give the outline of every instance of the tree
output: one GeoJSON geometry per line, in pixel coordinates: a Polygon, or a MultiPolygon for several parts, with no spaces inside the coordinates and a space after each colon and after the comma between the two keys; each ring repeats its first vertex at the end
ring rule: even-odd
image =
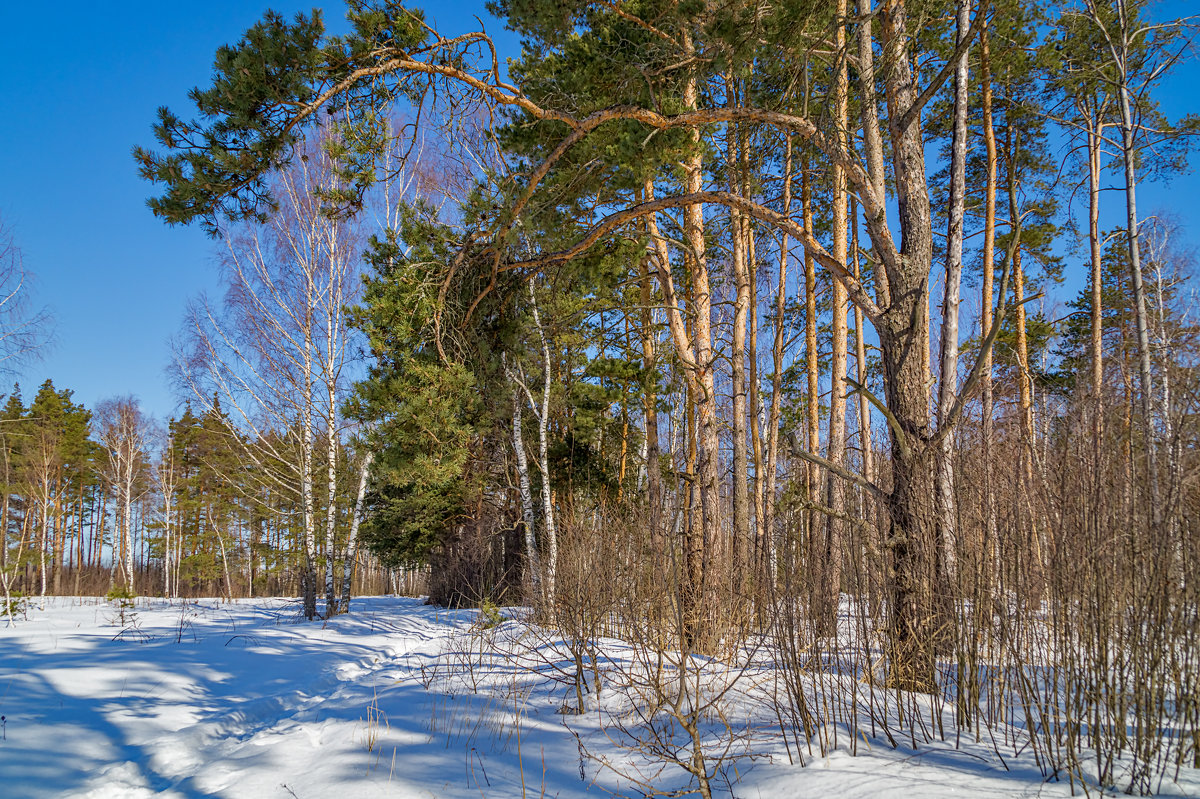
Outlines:
{"type": "MultiPolygon", "coordinates": [[[[722,289],[718,220],[730,217],[735,249],[746,246],[745,224],[770,227],[802,245],[876,329],[883,376],[883,397],[860,385],[889,424],[892,482],[885,489],[809,445],[794,454],[882,500],[888,512],[890,678],[896,686],[931,691],[935,686],[934,649],[949,612],[939,597],[938,461],[983,374],[1010,304],[1008,280],[1039,234],[1019,191],[1020,130],[1015,117],[1005,117],[1007,182],[1014,200],[992,323],[983,331],[978,357],[955,392],[943,397],[935,427],[930,400],[930,287],[934,239],[923,117],[927,105],[949,82],[987,15],[978,10],[938,69],[928,68],[931,35],[911,30],[910,4],[889,1],[874,12],[865,0],[857,6],[853,68],[862,136],[851,137],[837,118],[806,98],[826,82],[784,82],[781,92],[741,93],[738,65],[779,60],[800,77],[810,55],[837,52],[841,20],[827,7],[746,5],[612,8],[589,3],[498,5],[533,48],[514,69],[514,84],[500,80],[493,49],[483,32],[444,38],[406,10],[351,4],[349,37],[322,39],[319,19],[298,17],[292,25],[270,14],[236,46],[221,50],[214,88],[195,92],[203,119],[188,123],[164,111],[157,132],[165,154],[138,151],[143,175],[165,187],[151,207],[167,221],[217,224],[220,218],[252,216],[266,208],[270,171],[287,164],[295,135],[327,107],[365,128],[392,101],[429,102],[443,115],[508,111],[514,118],[492,140],[519,153],[508,172],[485,173],[478,204],[435,261],[443,272],[412,277],[408,290],[432,280],[431,334],[420,356],[431,374],[463,366],[444,345],[496,319],[481,309],[534,273],[559,273],[568,264],[592,264],[622,252],[621,243],[643,240],[645,249],[623,263],[633,281],[643,253],[649,252],[682,385],[681,509],[683,638],[689,646],[713,640],[703,615],[729,555],[721,510],[719,371],[724,360],[716,298],[722,289]],[[707,144],[709,133],[733,128],[734,162],[740,135],[796,139],[842,175],[862,207],[873,263],[865,284],[838,245],[803,211],[800,220],[731,179],[707,144]],[[530,254],[517,246],[531,229],[541,251],[530,254]]],[[[379,143],[364,135],[362,148],[347,163],[347,199],[352,205],[377,174],[358,167],[379,155],[379,143]]],[[[734,480],[743,479],[745,458],[739,455],[734,480]]],[[[1019,108],[1015,96],[1005,95],[1005,110],[1019,108]]],[[[744,284],[744,271],[734,266],[734,283],[744,284]]],[[[743,289],[734,307],[745,308],[743,289]]]]}
{"type": "Polygon", "coordinates": [[[53,320],[47,308],[35,309],[31,306],[31,275],[25,270],[22,252],[16,243],[13,234],[0,218],[0,368],[12,369],[36,356],[38,352],[50,339],[50,329],[53,320]]]}
{"type": "Polygon", "coordinates": [[[135,505],[149,490],[151,485],[148,470],[150,444],[153,437],[152,422],[143,415],[136,399],[130,395],[103,401],[97,405],[94,415],[97,436],[107,453],[108,466],[104,474],[116,497],[117,523],[121,557],[120,562],[127,590],[134,593],[133,513],[135,505]]]}
{"type": "Polygon", "coordinates": [[[24,558],[27,543],[27,503],[22,495],[20,465],[22,461],[23,441],[26,435],[26,410],[23,404],[19,385],[15,383],[0,415],[0,489],[2,496],[0,507],[0,580],[3,586],[10,623],[15,609],[11,596],[13,580],[24,558]],[[15,551],[12,543],[15,537],[15,551]]]}
{"type": "MultiPolygon", "coordinates": [[[[1144,0],[1084,0],[1082,14],[1095,28],[1104,46],[1101,50],[1102,73],[1119,112],[1119,149],[1123,171],[1129,263],[1137,329],[1139,379],[1141,390],[1141,415],[1147,450],[1147,471],[1149,476],[1151,515],[1156,527],[1162,524],[1162,499],[1159,484],[1157,453],[1159,445],[1155,431],[1150,323],[1143,277],[1137,204],[1138,163],[1141,153],[1156,140],[1177,138],[1181,132],[1161,119],[1149,98],[1151,89],[1179,59],[1190,44],[1183,19],[1157,25],[1143,19],[1144,0]]],[[[1200,120],[1184,120],[1184,130],[1195,129],[1200,120]]]]}
{"type": "Polygon", "coordinates": [[[306,618],[316,617],[319,509],[324,506],[325,614],[335,614],[340,594],[334,578],[338,516],[339,452],[344,425],[339,406],[348,394],[350,381],[346,366],[350,334],[344,310],[356,297],[358,240],[355,226],[326,212],[324,205],[340,185],[331,152],[340,145],[329,135],[313,140],[291,170],[278,174],[271,186],[285,201],[264,223],[247,224],[226,234],[222,269],[227,288],[222,309],[201,298],[189,311],[185,348],[177,357],[176,370],[186,391],[207,407],[219,395],[245,435],[232,437],[246,446],[243,455],[261,468],[257,473],[280,489],[297,494],[302,511],[305,566],[303,589],[306,618]],[[327,490],[324,498],[316,495],[322,479],[327,490]],[[324,458],[325,475],[317,475],[318,462],[324,458]]]}
{"type": "Polygon", "coordinates": [[[82,514],[82,509],[75,501],[83,494],[82,484],[91,478],[93,446],[90,437],[91,412],[73,402],[73,390],[57,390],[50,379],[40,386],[28,409],[29,437],[23,451],[23,466],[29,486],[31,505],[37,507],[40,594],[46,595],[50,576],[54,593],[60,593],[62,569],[67,554],[65,549],[71,513],[82,514]]]}

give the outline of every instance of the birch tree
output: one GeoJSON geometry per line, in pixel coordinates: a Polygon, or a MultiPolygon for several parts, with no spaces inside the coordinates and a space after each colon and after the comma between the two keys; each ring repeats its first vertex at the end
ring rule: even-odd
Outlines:
{"type": "Polygon", "coordinates": [[[104,473],[114,495],[117,528],[123,560],[120,565],[125,581],[125,587],[131,593],[135,591],[134,578],[133,521],[134,508],[149,489],[151,484],[146,473],[150,446],[153,436],[151,421],[142,414],[138,401],[131,395],[104,400],[98,404],[94,413],[96,433],[107,454],[107,468],[104,473]]]}
{"type": "Polygon", "coordinates": [[[281,199],[280,208],[263,223],[244,225],[225,233],[222,275],[227,287],[222,307],[201,297],[188,312],[185,338],[176,358],[176,371],[184,388],[201,407],[210,407],[214,396],[223,397],[225,409],[244,434],[245,454],[274,489],[295,495],[301,508],[305,566],[302,581],[305,617],[315,619],[318,582],[318,445],[324,448],[326,495],[324,499],[324,589],[327,615],[336,612],[339,594],[335,586],[338,465],[342,421],[339,404],[348,393],[346,306],[356,297],[360,240],[350,225],[326,212],[327,194],[338,189],[326,138],[307,145],[306,156],[276,176],[274,186],[281,199]]]}

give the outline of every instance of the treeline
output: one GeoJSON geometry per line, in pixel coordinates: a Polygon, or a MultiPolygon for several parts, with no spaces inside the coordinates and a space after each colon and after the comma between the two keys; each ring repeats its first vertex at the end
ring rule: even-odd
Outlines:
{"type": "Polygon", "coordinates": [[[577,687],[601,691],[596,636],[618,634],[679,679],[649,685],[651,718],[692,739],[672,749],[706,796],[722,744],[700,734],[701,720],[722,715],[691,654],[740,658],[752,642],[767,647],[787,682],[775,698],[781,729],[799,752],[836,747],[838,731],[930,738],[943,733],[916,696],[952,710],[961,732],[1035,752],[1045,773],[1148,792],[1169,769],[1200,762],[1197,451],[1200,402],[1190,256],[1163,218],[1150,222],[1136,203],[1142,180],[1184,169],[1196,119],[1168,120],[1155,103],[1163,77],[1190,52],[1189,21],[1155,19],[1135,0],[800,2],[498,2],[492,5],[526,45],[505,78],[486,32],[442,36],[415,10],[393,3],[349,3],[349,35],[326,38],[320,16],[268,17],[216,59],[213,86],[192,93],[202,116],[189,122],[163,110],[156,133],[164,152],[137,151],[143,175],[164,190],[150,205],[167,222],[262,224],[295,203],[284,180],[315,163],[300,131],[323,137],[327,168],[316,219],[372,225],[366,286],[352,316],[373,362],[346,405],[373,452],[363,537],[387,564],[431,564],[429,592],[442,602],[527,601],[574,646],[577,687]],[[1052,297],[1068,269],[1086,286],[1064,309],[1052,297]],[[399,109],[416,121],[397,129],[386,121],[399,109]],[[369,191],[391,192],[378,214],[369,191]]]}
{"type": "MultiPolygon", "coordinates": [[[[216,403],[198,416],[190,406],[163,427],[143,414],[136,400],[126,397],[103,401],[92,411],[74,401],[71,389],[58,389],[47,379],[26,407],[18,384],[10,391],[0,419],[0,527],[4,534],[0,568],[6,596],[104,594],[114,589],[132,594],[175,597],[280,595],[299,594],[305,571],[302,516],[297,489],[279,481],[280,464],[249,461],[245,454],[250,443],[216,403]]],[[[374,593],[389,590],[389,575],[372,559],[350,550],[348,538],[358,485],[344,481],[334,486],[336,529],[332,550],[314,553],[339,573],[339,592],[363,588],[374,593]]],[[[280,430],[276,446],[281,453],[295,450],[295,436],[280,430]]]]}

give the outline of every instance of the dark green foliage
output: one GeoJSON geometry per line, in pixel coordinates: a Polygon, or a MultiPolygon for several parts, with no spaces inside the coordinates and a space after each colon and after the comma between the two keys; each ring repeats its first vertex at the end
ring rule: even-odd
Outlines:
{"type": "MultiPolygon", "coordinates": [[[[320,121],[317,112],[298,116],[296,112],[310,106],[322,93],[359,70],[373,66],[403,50],[419,45],[426,38],[419,17],[395,2],[368,3],[351,0],[347,14],[353,33],[345,37],[326,37],[321,13],[298,14],[292,23],[271,10],[234,45],[219,48],[214,62],[211,88],[193,88],[188,95],[197,108],[198,119],[185,120],[166,108],[160,108],[153,135],[166,152],[162,154],[138,147],[133,150],[142,177],[165,187],[165,193],[147,203],[155,214],[171,224],[201,220],[214,235],[220,218],[264,220],[275,204],[266,184],[270,173],[288,161],[304,130],[320,121]]],[[[356,206],[375,176],[370,157],[381,142],[376,106],[388,97],[414,89],[401,81],[399,85],[376,84],[342,95],[324,110],[360,131],[360,148],[340,150],[347,190],[333,198],[356,206]]]]}
{"type": "MultiPolygon", "coordinates": [[[[443,537],[463,517],[474,490],[468,485],[469,465],[480,441],[477,426],[485,411],[476,376],[461,360],[445,360],[439,355],[434,321],[443,315],[450,324],[438,279],[446,274],[454,240],[451,229],[436,222],[431,208],[418,204],[403,208],[399,230],[390,230],[373,239],[368,258],[375,272],[368,276],[362,304],[355,309],[353,323],[365,333],[374,361],[369,378],[359,384],[347,408],[348,415],[370,426],[369,444],[376,450],[367,515],[362,531],[364,542],[386,562],[394,564],[424,562],[443,537]]],[[[463,340],[447,344],[457,358],[469,357],[471,349],[463,340]]]]}
{"type": "MultiPolygon", "coordinates": [[[[172,499],[178,519],[178,530],[184,544],[180,566],[180,579],[196,586],[216,580],[222,575],[221,543],[217,536],[226,535],[238,510],[238,474],[243,465],[226,416],[215,402],[216,408],[197,418],[189,406],[179,419],[171,422],[169,428],[169,444],[178,473],[175,495],[172,499]]],[[[234,552],[231,566],[238,564],[238,554],[234,552]]]]}
{"type": "MultiPolygon", "coordinates": [[[[1104,233],[1105,244],[1101,264],[1101,308],[1104,358],[1109,370],[1128,375],[1133,373],[1137,350],[1127,237],[1122,228],[1104,233]]],[[[1090,364],[1092,295],[1088,285],[1066,306],[1071,310],[1063,318],[1055,348],[1059,366],[1055,384],[1065,393],[1075,390],[1081,378],[1086,379],[1090,364]]],[[[1189,321],[1187,312],[1179,308],[1179,292],[1183,278],[1170,264],[1159,264],[1151,260],[1149,266],[1163,268],[1161,287],[1158,283],[1160,275],[1153,271],[1148,273],[1152,323],[1156,338],[1160,330],[1175,339],[1180,348],[1162,362],[1188,363],[1190,358],[1183,343],[1194,338],[1196,326],[1189,321]]]]}

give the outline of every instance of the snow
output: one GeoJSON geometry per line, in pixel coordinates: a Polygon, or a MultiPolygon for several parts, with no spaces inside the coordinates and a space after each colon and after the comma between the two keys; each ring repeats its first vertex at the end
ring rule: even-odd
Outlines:
{"type": "MultiPolygon", "coordinates": [[[[0,749],[0,797],[285,797],[476,797],[641,795],[636,779],[664,790],[688,786],[686,773],[635,750],[642,731],[622,713],[631,700],[615,679],[606,701],[577,716],[559,712],[574,696],[558,641],[511,620],[486,630],[478,610],[446,611],[405,597],[356,598],[353,613],[325,623],[300,621],[295,603],[277,599],[181,602],[139,600],[126,613],[99,599],[53,598],[0,631],[0,713],[6,718],[0,749]]],[[[852,757],[844,743],[827,757],[809,757],[807,767],[789,764],[781,741],[748,688],[731,701],[745,703],[718,728],[730,734],[731,758],[715,781],[721,793],[747,797],[949,797],[1070,796],[1067,783],[1046,783],[1029,758],[999,760],[988,747],[949,739],[913,750],[863,738],[852,757]]],[[[617,675],[637,673],[632,649],[610,641],[605,652],[617,675]]],[[[1200,794],[1200,776],[1187,772],[1164,793],[1183,796],[1200,794]]],[[[756,675],[746,671],[738,679],[753,687],[756,675]]]]}

